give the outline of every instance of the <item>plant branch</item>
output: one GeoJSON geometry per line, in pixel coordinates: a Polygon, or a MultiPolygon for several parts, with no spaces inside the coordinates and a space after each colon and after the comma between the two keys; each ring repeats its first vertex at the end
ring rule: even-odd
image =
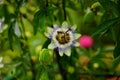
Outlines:
{"type": "Polygon", "coordinates": [[[66,0],[62,0],[62,5],[64,17],[65,22],[67,20],[65,7],[66,0]]]}
{"type": "Polygon", "coordinates": [[[54,51],[56,55],[57,59],[56,58],[59,68],[60,72],[62,76],[63,80],[67,80],[66,76],[66,72],[62,65],[60,61],[61,61],[61,57],[59,56],[59,52],[57,48],[55,49],[54,50],[54,51]]]}

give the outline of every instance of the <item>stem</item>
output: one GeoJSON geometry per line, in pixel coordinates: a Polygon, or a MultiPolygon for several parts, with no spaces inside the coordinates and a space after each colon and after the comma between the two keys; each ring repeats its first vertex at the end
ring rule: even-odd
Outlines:
{"type": "Polygon", "coordinates": [[[46,0],[46,7],[48,7],[48,0],[46,0]]]}
{"type": "Polygon", "coordinates": [[[56,58],[59,68],[60,72],[62,76],[63,80],[67,80],[66,76],[66,72],[62,66],[61,62],[59,61],[61,61],[61,57],[59,56],[59,52],[57,48],[55,49],[54,50],[54,51],[56,55],[57,59],[56,58]]]}
{"type": "Polygon", "coordinates": [[[65,7],[66,0],[62,0],[62,5],[64,17],[65,22],[67,20],[66,16],[66,12],[65,7]]]}
{"type": "Polygon", "coordinates": [[[96,79],[93,74],[91,74],[90,70],[86,67],[84,67],[84,70],[88,72],[86,73],[91,76],[92,80],[96,80],[96,79]]]}
{"type": "MultiPolygon", "coordinates": [[[[33,79],[31,80],[36,80],[35,77],[36,79],[35,75],[36,77],[36,70],[34,69],[34,65],[35,65],[31,58],[30,58],[31,68],[32,73],[33,75],[33,79]]],[[[29,56],[30,57],[30,53],[29,56]]]]}

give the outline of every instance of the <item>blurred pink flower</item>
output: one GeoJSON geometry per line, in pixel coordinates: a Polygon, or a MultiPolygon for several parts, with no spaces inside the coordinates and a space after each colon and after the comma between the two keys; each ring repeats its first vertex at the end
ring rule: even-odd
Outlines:
{"type": "Polygon", "coordinates": [[[79,40],[80,46],[84,48],[88,48],[92,47],[93,43],[93,38],[87,35],[84,35],[80,37],[79,40]]]}

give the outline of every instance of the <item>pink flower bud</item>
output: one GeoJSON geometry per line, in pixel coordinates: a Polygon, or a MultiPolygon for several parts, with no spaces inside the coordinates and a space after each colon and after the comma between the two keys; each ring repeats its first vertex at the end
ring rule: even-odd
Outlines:
{"type": "Polygon", "coordinates": [[[88,35],[84,35],[80,37],[79,40],[80,46],[84,48],[88,48],[92,47],[93,43],[93,39],[89,36],[88,35]]]}

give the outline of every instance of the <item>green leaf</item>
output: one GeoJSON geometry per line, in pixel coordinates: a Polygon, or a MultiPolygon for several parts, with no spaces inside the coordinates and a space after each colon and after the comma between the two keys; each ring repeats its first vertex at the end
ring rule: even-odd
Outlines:
{"type": "Polygon", "coordinates": [[[45,71],[43,71],[39,80],[49,80],[48,73],[45,71]]]}
{"type": "Polygon", "coordinates": [[[92,36],[94,36],[101,33],[102,32],[103,32],[109,29],[115,25],[120,19],[120,17],[116,17],[118,18],[111,19],[104,22],[98,26],[99,28],[97,31],[92,34],[92,36]]]}
{"type": "Polygon", "coordinates": [[[16,23],[15,21],[14,28],[14,34],[19,38],[20,38],[22,34],[17,21],[16,23]]]}
{"type": "Polygon", "coordinates": [[[64,16],[63,13],[61,9],[60,8],[57,14],[57,17],[61,24],[64,20],[64,16]]]}
{"type": "Polygon", "coordinates": [[[43,64],[49,64],[51,61],[51,57],[48,49],[42,49],[40,52],[39,57],[39,61],[43,64]]]}
{"type": "Polygon", "coordinates": [[[7,9],[7,6],[5,4],[3,8],[5,9],[4,10],[5,22],[5,23],[9,23],[12,16],[13,15],[10,15],[7,9]]]}
{"type": "Polygon", "coordinates": [[[111,1],[107,0],[98,0],[105,9],[106,9],[110,6],[109,5],[108,3],[111,1]],[[107,4],[106,5],[106,3],[107,3],[107,4]]]}
{"type": "Polygon", "coordinates": [[[119,56],[113,61],[112,65],[110,69],[110,73],[113,74],[116,68],[120,62],[120,56],[119,56]]]}
{"type": "Polygon", "coordinates": [[[54,7],[47,7],[44,9],[42,9],[35,13],[33,21],[34,25],[34,34],[36,34],[38,30],[39,28],[41,32],[44,32],[47,26],[52,24],[54,20],[53,11],[54,9],[55,11],[54,7]]]}
{"type": "Polygon", "coordinates": [[[82,11],[84,8],[84,0],[79,0],[79,1],[81,5],[82,11]]]}
{"type": "Polygon", "coordinates": [[[120,12],[119,13],[119,8],[117,4],[115,2],[108,0],[98,0],[103,7],[104,9],[110,11],[108,10],[112,11],[112,12],[117,14],[118,16],[120,12]]]}
{"type": "Polygon", "coordinates": [[[12,22],[8,30],[8,36],[10,48],[13,52],[13,39],[14,31],[12,26],[13,24],[12,22]]]}
{"type": "Polygon", "coordinates": [[[39,65],[37,65],[37,69],[38,69],[36,76],[36,80],[40,80],[39,79],[42,74],[44,70],[45,72],[44,68],[45,69],[43,66],[39,65]]]}
{"type": "Polygon", "coordinates": [[[120,29],[117,35],[117,41],[116,46],[114,50],[114,54],[113,54],[116,59],[119,55],[120,57],[120,29]]]}
{"type": "Polygon", "coordinates": [[[12,76],[9,72],[6,77],[3,78],[3,80],[12,80],[13,78],[13,74],[12,76]]]}
{"type": "Polygon", "coordinates": [[[120,57],[120,42],[118,42],[114,50],[114,54],[113,54],[116,59],[119,55],[120,57]]]}
{"type": "MultiPolygon", "coordinates": [[[[35,13],[33,21],[34,25],[34,34],[36,34],[37,30],[40,26],[40,24],[39,26],[40,20],[43,16],[41,15],[43,15],[41,10],[39,10],[39,11],[35,13]]],[[[42,27],[41,28],[42,30],[42,27]]]]}
{"type": "Polygon", "coordinates": [[[120,12],[120,0],[117,1],[118,8],[119,14],[120,12]]]}
{"type": "Polygon", "coordinates": [[[68,20],[72,25],[73,23],[73,21],[70,13],[67,9],[66,12],[68,18],[68,20]]]}
{"type": "Polygon", "coordinates": [[[2,4],[0,7],[0,17],[1,19],[4,14],[4,6],[2,4]]]}
{"type": "Polygon", "coordinates": [[[48,38],[43,45],[42,48],[48,48],[48,44],[52,43],[51,42],[50,38],[49,40],[48,38]]]}
{"type": "Polygon", "coordinates": [[[71,1],[69,0],[68,3],[67,7],[71,8],[69,9],[77,10],[77,8],[75,2],[76,1],[71,1]]]}
{"type": "MultiPolygon", "coordinates": [[[[115,60],[114,59],[113,63],[111,67],[111,73],[114,71],[119,64],[120,62],[120,34],[119,36],[120,32],[120,29],[117,35],[117,41],[116,46],[114,50],[114,55],[113,53],[115,60]]],[[[118,29],[119,29],[119,28],[118,27],[118,29]]]]}
{"type": "Polygon", "coordinates": [[[106,20],[112,19],[112,17],[111,13],[110,13],[107,11],[105,11],[101,18],[101,22],[108,21],[106,20]]]}

